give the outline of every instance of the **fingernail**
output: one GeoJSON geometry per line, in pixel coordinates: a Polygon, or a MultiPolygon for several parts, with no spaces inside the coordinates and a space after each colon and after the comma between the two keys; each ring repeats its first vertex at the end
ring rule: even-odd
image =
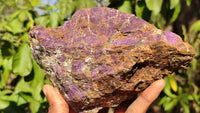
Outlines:
{"type": "Polygon", "coordinates": [[[44,94],[46,97],[46,88],[44,86],[42,90],[44,94]]]}

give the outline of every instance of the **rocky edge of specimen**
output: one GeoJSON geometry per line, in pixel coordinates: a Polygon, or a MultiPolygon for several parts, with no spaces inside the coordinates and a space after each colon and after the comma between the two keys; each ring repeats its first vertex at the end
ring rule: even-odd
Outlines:
{"type": "Polygon", "coordinates": [[[194,57],[194,50],[188,43],[184,43],[180,37],[172,32],[168,32],[157,29],[156,27],[141,19],[132,14],[123,13],[114,9],[103,7],[96,7],[98,8],[83,9],[75,13],[70,20],[65,22],[64,25],[57,28],[47,28],[40,26],[33,27],[30,31],[29,36],[31,43],[32,54],[37,62],[48,76],[54,85],[60,92],[66,101],[78,112],[90,113],[95,113],[104,107],[114,107],[118,105],[123,101],[133,99],[135,94],[142,91],[149,86],[152,82],[181,68],[188,66],[194,57]]]}

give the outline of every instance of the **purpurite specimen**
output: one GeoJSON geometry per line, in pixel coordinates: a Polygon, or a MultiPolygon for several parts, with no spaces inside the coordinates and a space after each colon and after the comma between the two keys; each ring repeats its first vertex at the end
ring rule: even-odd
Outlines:
{"type": "Polygon", "coordinates": [[[59,89],[64,98],[73,108],[79,112],[88,112],[95,113],[104,107],[114,107],[118,105],[123,101],[133,99],[135,94],[142,91],[154,81],[163,77],[163,75],[167,75],[178,69],[188,66],[194,57],[194,49],[188,44],[183,42],[179,36],[171,32],[161,31],[154,26],[132,14],[123,13],[114,9],[103,7],[96,7],[98,8],[85,9],[78,11],[73,15],[71,20],[64,23],[64,25],[57,28],[47,28],[40,26],[33,27],[29,34],[32,52],[35,59],[49,77],[55,87],[59,89]]]}

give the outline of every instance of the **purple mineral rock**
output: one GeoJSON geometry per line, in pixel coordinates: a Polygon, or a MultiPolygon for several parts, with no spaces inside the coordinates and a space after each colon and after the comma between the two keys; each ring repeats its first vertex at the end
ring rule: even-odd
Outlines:
{"type": "Polygon", "coordinates": [[[40,26],[33,27],[30,32],[29,35],[31,42],[31,47],[34,58],[48,76],[56,88],[58,88],[65,100],[78,112],[90,112],[94,113],[105,107],[114,107],[127,100],[133,99],[135,94],[142,91],[149,86],[152,82],[181,68],[188,66],[192,60],[194,55],[194,49],[188,44],[183,42],[179,36],[171,32],[161,31],[154,26],[132,14],[123,13],[114,9],[103,7],[96,7],[98,8],[85,9],[78,11],[73,15],[71,20],[64,23],[64,25],[57,28],[47,28],[40,26]]]}

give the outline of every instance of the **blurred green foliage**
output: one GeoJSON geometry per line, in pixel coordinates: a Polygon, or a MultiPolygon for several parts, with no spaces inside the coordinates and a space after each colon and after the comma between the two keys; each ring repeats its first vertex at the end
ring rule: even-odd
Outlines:
{"type": "MultiPolygon", "coordinates": [[[[31,27],[37,25],[41,25],[47,27],[56,27],[62,25],[65,21],[70,19],[74,12],[80,9],[101,6],[105,6],[118,9],[123,12],[132,13],[141,18],[142,18],[163,30],[168,30],[176,32],[183,37],[183,40],[188,42],[195,48],[196,54],[191,66],[186,69],[179,70],[172,75],[165,77],[166,86],[160,96],[160,100],[159,104],[165,112],[183,112],[188,113],[193,112],[200,113],[200,93],[199,89],[200,83],[199,71],[200,65],[200,22],[199,17],[189,25],[182,24],[178,23],[180,16],[182,7],[189,7],[198,0],[59,0],[53,5],[43,3],[39,0],[0,0],[0,73],[0,113],[18,113],[25,112],[40,113],[47,112],[48,105],[47,101],[42,92],[42,86],[46,83],[50,83],[49,79],[45,77],[41,69],[34,60],[30,50],[29,43],[28,33],[31,27]],[[181,26],[181,31],[174,30],[177,25],[181,26]],[[173,29],[168,29],[172,26],[173,29]]],[[[198,13],[199,11],[193,11],[198,13]]]]}

